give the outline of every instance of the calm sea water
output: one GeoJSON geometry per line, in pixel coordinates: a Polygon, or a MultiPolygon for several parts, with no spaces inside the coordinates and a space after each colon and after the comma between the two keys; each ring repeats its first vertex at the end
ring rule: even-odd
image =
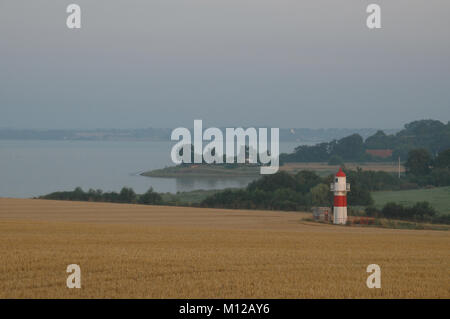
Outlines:
{"type": "MultiPolygon", "coordinates": [[[[189,191],[199,189],[220,189],[230,187],[244,187],[253,179],[246,177],[221,178],[213,177],[195,178],[191,177],[175,178],[154,178],[139,176],[141,172],[173,165],[170,158],[170,152],[174,143],[170,142],[90,141],[9,141],[1,140],[0,145],[0,197],[32,197],[63,190],[73,190],[77,185],[86,190],[90,188],[108,191],[119,191],[124,186],[131,187],[138,193],[145,192],[150,186],[159,192],[168,192],[189,191]]],[[[280,143],[280,152],[291,152],[299,143],[280,143]]]]}

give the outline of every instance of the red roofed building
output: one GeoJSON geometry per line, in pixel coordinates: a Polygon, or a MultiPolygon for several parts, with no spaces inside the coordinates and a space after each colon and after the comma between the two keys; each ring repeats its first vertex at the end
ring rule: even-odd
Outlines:
{"type": "Polygon", "coordinates": [[[386,158],[391,157],[393,152],[393,150],[391,149],[370,149],[366,150],[366,153],[371,155],[375,157],[386,158]]]}

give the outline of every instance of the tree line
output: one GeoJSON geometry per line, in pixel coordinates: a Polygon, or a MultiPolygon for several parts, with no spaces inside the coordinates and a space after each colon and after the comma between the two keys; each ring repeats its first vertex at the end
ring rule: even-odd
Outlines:
{"type": "Polygon", "coordinates": [[[450,121],[446,124],[436,120],[420,120],[406,124],[402,130],[395,134],[388,135],[380,130],[365,140],[358,134],[354,134],[340,139],[329,142],[321,143],[311,146],[303,145],[297,147],[292,154],[280,154],[280,163],[293,162],[327,162],[334,165],[349,161],[361,162],[368,161],[391,161],[399,158],[404,159],[407,157],[409,150],[421,148],[426,149],[430,154],[434,155],[446,149],[450,148],[450,121]],[[384,158],[373,156],[366,152],[368,150],[375,150],[388,149],[393,151],[391,156],[384,158]]]}
{"type": "Polygon", "coordinates": [[[396,219],[420,222],[425,222],[446,224],[450,224],[450,214],[441,215],[437,214],[436,210],[431,206],[429,202],[424,201],[416,203],[412,206],[406,206],[393,202],[386,203],[382,209],[378,209],[372,206],[366,207],[365,212],[366,216],[378,218],[396,219]]]}
{"type": "Polygon", "coordinates": [[[115,192],[104,192],[98,188],[98,190],[90,189],[85,192],[80,187],[76,187],[73,191],[64,191],[54,192],[40,197],[38,198],[45,199],[79,201],[101,202],[120,203],[142,204],[153,205],[164,204],[160,194],[156,192],[151,188],[143,194],[136,194],[132,188],[127,187],[123,187],[119,193],[115,192]]]}
{"type": "Polygon", "coordinates": [[[405,164],[405,167],[407,171],[407,177],[410,182],[422,186],[430,185],[437,186],[446,186],[450,185],[450,148],[441,152],[434,158],[428,150],[423,148],[411,150],[408,154],[408,158],[405,164]]]}

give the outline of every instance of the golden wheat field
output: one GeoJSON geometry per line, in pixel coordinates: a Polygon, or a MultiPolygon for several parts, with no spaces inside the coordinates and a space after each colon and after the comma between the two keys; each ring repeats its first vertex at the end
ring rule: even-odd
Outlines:
{"type": "Polygon", "coordinates": [[[311,223],[300,220],[307,214],[289,212],[243,211],[80,202],[49,201],[28,199],[0,199],[0,298],[258,298],[449,298],[449,258],[450,238],[447,231],[401,230],[339,226],[311,223]],[[66,284],[66,266],[74,263],[81,266],[81,289],[67,289],[66,284]],[[382,289],[367,289],[366,266],[374,263],[380,265],[382,289]]]}

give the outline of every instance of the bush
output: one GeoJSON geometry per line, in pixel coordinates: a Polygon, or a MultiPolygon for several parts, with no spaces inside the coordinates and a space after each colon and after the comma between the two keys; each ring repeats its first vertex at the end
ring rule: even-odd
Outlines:
{"type": "Polygon", "coordinates": [[[330,197],[330,189],[328,185],[322,183],[313,187],[310,192],[312,204],[318,206],[329,205],[331,204],[330,197]]]}
{"type": "Polygon", "coordinates": [[[365,210],[366,216],[371,217],[379,217],[381,214],[380,210],[373,206],[369,206],[365,208],[365,210]]]}
{"type": "MultiPolygon", "coordinates": [[[[424,221],[435,222],[436,210],[431,206],[429,202],[423,201],[425,202],[419,202],[411,207],[404,207],[403,205],[392,202],[387,203],[383,208],[378,216],[387,218],[408,220],[419,221],[424,221]]],[[[376,209],[372,208],[366,209],[366,213],[371,214],[377,214],[376,209]]]]}
{"type": "Polygon", "coordinates": [[[150,188],[147,192],[139,196],[138,203],[143,204],[159,204],[162,202],[162,198],[161,195],[153,191],[153,188],[150,188]]]}
{"type": "Polygon", "coordinates": [[[355,207],[349,206],[348,209],[348,216],[352,216],[363,217],[367,216],[364,209],[363,209],[359,207],[355,207]]]}
{"type": "Polygon", "coordinates": [[[381,213],[383,217],[387,218],[402,219],[406,217],[405,210],[404,206],[393,202],[389,202],[383,207],[381,213]]]}
{"type": "Polygon", "coordinates": [[[431,206],[429,202],[423,201],[425,202],[419,202],[409,209],[409,214],[411,214],[412,215],[414,219],[421,220],[426,220],[431,221],[432,219],[436,214],[436,210],[431,206]]]}
{"type": "Polygon", "coordinates": [[[450,169],[448,168],[434,168],[431,173],[431,178],[433,185],[438,186],[449,186],[450,184],[450,169]]]}

